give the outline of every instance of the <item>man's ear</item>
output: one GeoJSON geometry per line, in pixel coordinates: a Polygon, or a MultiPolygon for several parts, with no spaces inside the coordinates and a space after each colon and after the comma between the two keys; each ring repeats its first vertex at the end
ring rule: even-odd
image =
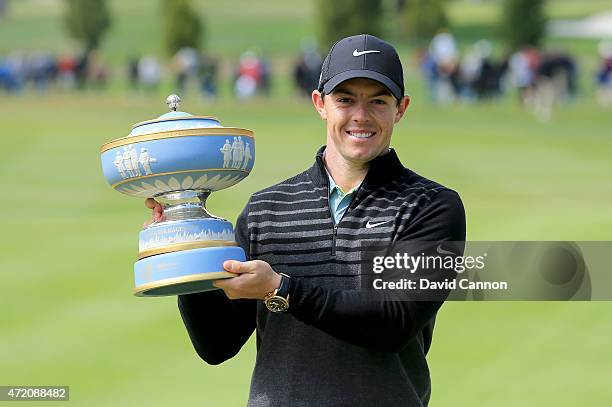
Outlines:
{"type": "Polygon", "coordinates": [[[395,118],[394,123],[398,123],[403,116],[410,103],[410,97],[408,96],[404,96],[397,106],[398,110],[395,116],[395,118]]]}
{"type": "Polygon", "coordinates": [[[313,90],[311,97],[312,99],[313,104],[315,108],[323,120],[327,120],[327,116],[324,105],[324,96],[317,90],[313,90]]]}

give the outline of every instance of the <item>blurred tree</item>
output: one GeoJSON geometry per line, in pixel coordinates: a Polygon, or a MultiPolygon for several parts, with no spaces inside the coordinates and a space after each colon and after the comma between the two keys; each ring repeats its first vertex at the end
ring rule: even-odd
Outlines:
{"type": "Polygon", "coordinates": [[[69,34],[84,46],[87,54],[92,50],[98,48],[102,37],[104,33],[111,23],[109,12],[106,4],[106,0],[66,0],[67,6],[66,16],[64,20],[69,34]]]}
{"type": "Polygon", "coordinates": [[[199,50],[201,35],[203,29],[203,25],[199,17],[193,8],[190,0],[162,0],[162,10],[165,21],[164,30],[164,36],[165,48],[168,55],[174,55],[180,48],[189,47],[199,50]]]}
{"type": "Polygon", "coordinates": [[[320,44],[323,49],[328,49],[334,43],[340,39],[348,36],[366,33],[381,37],[382,33],[383,0],[337,0],[333,1],[323,0],[317,0],[318,28],[320,44]]]}
{"type": "Polygon", "coordinates": [[[544,11],[545,4],[545,0],[505,0],[503,8],[501,30],[506,43],[511,50],[515,50],[525,45],[529,45],[538,46],[545,34],[546,26],[546,19],[544,11]]]}
{"type": "Polygon", "coordinates": [[[402,19],[404,23],[402,31],[409,36],[411,40],[420,43],[427,43],[440,29],[448,27],[449,23],[445,10],[447,0],[404,0],[402,6],[402,19]]]}

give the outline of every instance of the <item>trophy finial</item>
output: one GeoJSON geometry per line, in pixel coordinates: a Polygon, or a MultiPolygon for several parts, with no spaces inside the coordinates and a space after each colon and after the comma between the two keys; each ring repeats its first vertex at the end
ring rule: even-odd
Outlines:
{"type": "Polygon", "coordinates": [[[175,94],[172,94],[167,97],[166,102],[166,103],[172,111],[176,111],[180,104],[181,100],[179,96],[175,94]]]}

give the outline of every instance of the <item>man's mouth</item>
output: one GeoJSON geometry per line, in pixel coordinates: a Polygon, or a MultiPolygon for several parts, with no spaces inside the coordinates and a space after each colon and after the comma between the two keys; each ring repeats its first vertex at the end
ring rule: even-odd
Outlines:
{"type": "Polygon", "coordinates": [[[353,137],[361,139],[365,139],[373,137],[376,133],[376,132],[367,131],[363,131],[359,130],[361,131],[346,131],[347,134],[353,137]]]}

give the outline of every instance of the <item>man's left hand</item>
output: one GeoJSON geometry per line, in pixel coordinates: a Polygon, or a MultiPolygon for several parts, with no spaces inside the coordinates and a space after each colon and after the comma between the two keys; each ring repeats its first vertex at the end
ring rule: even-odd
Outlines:
{"type": "Polygon", "coordinates": [[[231,299],[237,299],[241,298],[248,299],[264,299],[265,296],[279,287],[281,280],[281,276],[273,270],[271,266],[265,261],[257,260],[242,262],[232,260],[224,261],[223,267],[227,271],[238,275],[234,278],[222,279],[213,282],[213,286],[220,288],[224,291],[227,297],[231,299]]]}

